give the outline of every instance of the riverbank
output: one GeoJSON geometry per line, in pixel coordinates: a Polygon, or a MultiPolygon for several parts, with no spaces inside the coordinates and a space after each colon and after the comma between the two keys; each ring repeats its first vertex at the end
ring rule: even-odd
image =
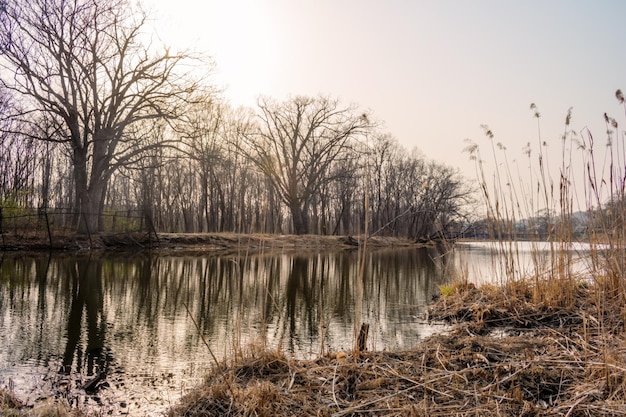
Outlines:
{"type": "MultiPolygon", "coordinates": [[[[20,235],[4,234],[0,240],[0,251],[19,252],[55,250],[71,252],[78,251],[129,251],[156,250],[166,252],[179,252],[225,254],[240,252],[254,253],[279,251],[284,252],[355,250],[364,245],[362,238],[357,236],[288,235],[219,233],[161,233],[156,236],[143,233],[103,234],[92,235],[56,234],[50,239],[47,235],[39,233],[26,233],[20,235]]],[[[408,239],[389,237],[375,236],[367,239],[367,247],[371,249],[392,249],[424,246],[432,243],[419,243],[408,239]]]]}
{"type": "MultiPolygon", "coordinates": [[[[562,291],[540,301],[536,300],[537,284],[523,281],[499,287],[458,284],[447,288],[428,310],[428,319],[456,323],[449,332],[427,338],[412,349],[403,351],[379,351],[359,350],[327,352],[313,360],[294,360],[282,352],[259,346],[248,346],[225,362],[216,362],[203,384],[189,393],[169,410],[168,416],[330,416],[335,417],[355,415],[384,416],[626,416],[626,345],[621,300],[605,298],[598,286],[572,282],[552,283],[562,291]]],[[[25,410],[17,398],[4,391],[0,397],[0,411],[10,416],[89,415],[57,403],[41,406],[34,410],[25,410]]]]}

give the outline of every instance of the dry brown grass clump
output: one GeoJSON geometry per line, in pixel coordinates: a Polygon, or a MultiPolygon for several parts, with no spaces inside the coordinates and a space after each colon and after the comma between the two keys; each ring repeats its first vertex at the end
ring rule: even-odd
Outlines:
{"type": "Polygon", "coordinates": [[[0,389],[0,416],[11,417],[87,417],[91,415],[76,408],[72,408],[64,402],[52,400],[41,403],[34,407],[27,406],[14,395],[12,391],[5,389],[0,389]]]}
{"type": "Polygon", "coordinates": [[[583,325],[584,316],[580,311],[595,310],[592,290],[585,284],[568,280],[551,279],[545,281],[533,282],[529,280],[512,281],[500,286],[486,285],[476,288],[474,284],[461,282],[446,289],[446,293],[429,310],[429,319],[451,322],[468,322],[475,334],[486,334],[496,327],[535,329],[540,326],[557,327],[567,327],[583,325]]]}
{"type": "Polygon", "coordinates": [[[580,285],[578,298],[572,307],[559,309],[549,303],[533,306],[524,299],[532,297],[532,287],[517,283],[517,288],[504,287],[499,295],[495,287],[475,288],[467,285],[436,303],[430,310],[431,317],[463,319],[450,333],[429,338],[410,351],[394,352],[336,352],[314,360],[292,360],[277,352],[257,351],[233,363],[214,368],[203,386],[184,398],[180,405],[170,411],[170,416],[373,416],[551,416],[626,415],[626,343],[621,334],[602,330],[603,322],[594,304],[591,289],[580,285]]]}
{"type": "Polygon", "coordinates": [[[0,415],[5,416],[12,416],[19,415],[19,410],[23,405],[15,395],[11,391],[4,389],[0,389],[0,415]]]}

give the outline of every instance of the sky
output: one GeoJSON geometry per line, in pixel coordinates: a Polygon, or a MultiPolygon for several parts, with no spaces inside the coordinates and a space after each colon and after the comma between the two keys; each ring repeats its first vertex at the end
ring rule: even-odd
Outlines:
{"type": "Polygon", "coordinates": [[[457,168],[469,179],[475,178],[475,165],[464,151],[468,138],[481,146],[483,155],[490,153],[490,144],[480,125],[488,125],[495,135],[494,140],[506,147],[508,157],[523,168],[529,164],[522,151],[528,142],[536,149],[543,140],[558,173],[562,137],[567,109],[573,108],[571,128],[577,132],[589,127],[597,142],[606,143],[605,111],[624,125],[626,117],[615,97],[616,89],[626,89],[626,56],[624,45],[626,30],[626,0],[594,0],[359,0],[143,0],[143,4],[150,9],[161,41],[172,46],[202,52],[212,57],[216,66],[211,80],[224,89],[224,95],[233,105],[254,106],[259,95],[281,100],[298,95],[326,95],[371,112],[383,132],[391,134],[407,150],[418,149],[428,158],[457,168]],[[529,106],[534,102],[541,114],[539,125],[529,106]]]}

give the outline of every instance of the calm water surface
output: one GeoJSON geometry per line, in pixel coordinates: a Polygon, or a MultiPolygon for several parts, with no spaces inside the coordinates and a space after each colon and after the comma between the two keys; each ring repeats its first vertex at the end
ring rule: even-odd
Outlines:
{"type": "MultiPolygon", "coordinates": [[[[50,396],[64,397],[72,404],[96,408],[103,414],[155,415],[163,412],[190,388],[200,383],[207,369],[214,363],[213,356],[220,360],[252,344],[281,349],[294,357],[309,358],[324,352],[351,349],[358,322],[370,323],[369,349],[407,349],[442,327],[430,326],[422,320],[426,306],[441,285],[461,276],[478,283],[503,279],[507,273],[498,254],[503,248],[492,243],[458,244],[444,256],[433,249],[420,249],[374,252],[367,255],[364,275],[360,274],[358,254],[354,252],[303,255],[213,256],[152,256],[145,254],[130,256],[75,256],[61,255],[32,257],[0,256],[0,387],[13,389],[21,399],[33,404],[50,396]],[[98,375],[104,376],[98,391],[87,393],[82,386],[98,375]]],[[[516,275],[537,269],[537,265],[548,265],[550,254],[537,244],[521,242],[515,249],[516,275]]],[[[572,260],[583,259],[587,247],[572,247],[572,260]]]]}
{"type": "Polygon", "coordinates": [[[548,277],[552,274],[568,273],[581,279],[587,279],[591,277],[594,266],[589,255],[592,250],[599,255],[607,247],[603,245],[592,245],[582,242],[561,242],[553,243],[537,241],[496,242],[490,241],[474,242],[457,243],[452,251],[446,255],[449,265],[447,270],[456,277],[465,277],[470,281],[477,284],[490,283],[503,283],[513,279],[519,279],[531,276],[548,277]]]}
{"type": "Polygon", "coordinates": [[[435,330],[422,320],[426,304],[449,277],[447,271],[453,263],[432,249],[371,252],[366,259],[365,274],[360,278],[357,252],[303,255],[202,257],[133,255],[77,256],[60,255],[32,257],[2,256],[0,267],[0,387],[12,388],[20,398],[33,404],[49,396],[64,397],[73,404],[98,408],[106,414],[152,415],[163,411],[187,390],[200,382],[207,369],[214,363],[212,355],[220,359],[254,343],[279,348],[295,357],[308,358],[329,351],[349,349],[353,346],[355,321],[370,322],[369,348],[381,349],[409,348],[435,330]],[[104,376],[96,393],[86,393],[81,387],[98,375],[104,376]]]}

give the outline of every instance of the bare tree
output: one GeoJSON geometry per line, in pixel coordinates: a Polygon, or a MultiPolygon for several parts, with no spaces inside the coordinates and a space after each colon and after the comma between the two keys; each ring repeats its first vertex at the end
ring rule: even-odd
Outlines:
{"type": "Polygon", "coordinates": [[[462,177],[458,170],[435,162],[431,162],[424,166],[424,171],[417,177],[421,181],[416,181],[417,187],[412,189],[412,197],[409,201],[410,215],[409,236],[418,240],[423,240],[447,238],[452,233],[451,229],[455,222],[464,218],[471,202],[472,190],[462,177]]]}
{"type": "Polygon", "coordinates": [[[338,101],[323,97],[296,97],[281,103],[266,99],[259,100],[259,130],[252,134],[245,134],[240,148],[267,177],[278,194],[290,211],[295,234],[305,234],[309,232],[309,208],[315,194],[319,192],[321,186],[333,180],[331,166],[339,161],[343,152],[349,145],[351,140],[366,133],[370,126],[367,115],[354,115],[355,107],[341,107],[338,101]]]}
{"type": "MultiPolygon", "coordinates": [[[[198,215],[200,228],[210,231],[215,219],[212,215],[214,198],[210,198],[212,181],[216,176],[216,165],[220,162],[221,156],[224,132],[225,105],[208,97],[197,105],[190,108],[185,125],[186,131],[185,135],[188,139],[188,153],[190,160],[194,165],[195,174],[199,176],[198,180],[200,196],[198,215]]],[[[221,182],[217,180],[216,185],[218,189],[217,196],[224,197],[221,188],[221,182]]],[[[224,210],[224,198],[219,198],[218,206],[222,208],[222,214],[224,210]]]]}
{"type": "MultiPolygon", "coordinates": [[[[393,178],[403,176],[405,173],[398,173],[398,163],[403,152],[396,140],[389,134],[379,134],[374,136],[371,142],[370,158],[371,176],[372,185],[371,190],[371,219],[373,231],[382,231],[387,228],[394,226],[394,218],[398,213],[392,213],[394,200],[393,195],[393,191],[398,184],[400,178],[393,178]]],[[[397,229],[392,229],[397,234],[397,229]]]]}
{"type": "Polygon", "coordinates": [[[142,31],[146,21],[145,13],[135,11],[127,0],[5,0],[0,10],[0,64],[2,85],[20,97],[21,112],[13,115],[27,123],[44,116],[55,124],[56,132],[37,130],[37,125],[29,127],[34,139],[64,143],[68,147],[74,175],[76,207],[84,217],[81,227],[83,231],[97,229],[109,180],[118,167],[132,162],[149,147],[162,146],[163,142],[144,142],[142,137],[134,137],[132,126],[139,121],[176,118],[182,110],[181,104],[190,98],[200,83],[177,71],[190,56],[186,53],[172,54],[166,49],[154,53],[141,42],[147,38],[142,31]]]}

